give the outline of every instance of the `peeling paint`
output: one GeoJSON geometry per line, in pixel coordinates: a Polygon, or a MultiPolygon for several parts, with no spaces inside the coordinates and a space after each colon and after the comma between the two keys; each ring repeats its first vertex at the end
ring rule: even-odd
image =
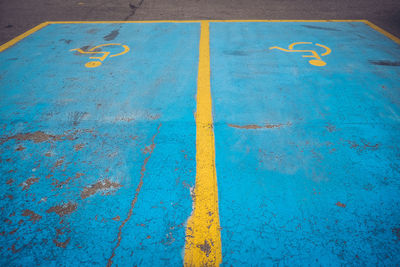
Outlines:
{"type": "Polygon", "coordinates": [[[68,203],[64,203],[59,205],[54,206],[50,208],[45,212],[49,213],[53,212],[62,217],[69,214],[70,214],[76,210],[77,208],[77,203],[69,202],[68,203]]]}
{"type": "Polygon", "coordinates": [[[28,209],[27,209],[23,211],[22,216],[29,217],[29,221],[33,221],[31,222],[35,223],[43,218],[39,215],[33,211],[28,209]]]}
{"type": "Polygon", "coordinates": [[[85,187],[81,193],[81,198],[84,199],[89,197],[95,194],[99,191],[113,190],[114,191],[119,189],[119,188],[123,186],[115,182],[113,182],[107,179],[103,179],[105,180],[98,181],[98,182],[87,187],[85,187]]]}
{"type": "Polygon", "coordinates": [[[228,124],[229,127],[241,129],[269,129],[280,128],[284,126],[290,126],[291,124],[292,123],[289,123],[285,124],[274,124],[256,125],[254,124],[244,125],[228,124]]]}

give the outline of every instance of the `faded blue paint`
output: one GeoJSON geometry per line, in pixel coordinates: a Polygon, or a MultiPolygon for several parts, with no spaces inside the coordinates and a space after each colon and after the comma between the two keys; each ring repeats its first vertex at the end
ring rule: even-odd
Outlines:
{"type": "Polygon", "coordinates": [[[194,118],[200,24],[157,23],[153,24],[64,24],[48,26],[0,54],[0,125],[1,177],[0,190],[1,220],[0,237],[1,265],[83,265],[106,265],[117,242],[119,228],[127,217],[143,172],[143,184],[134,207],[132,217],[123,225],[120,246],[116,248],[113,263],[122,266],[146,265],[153,266],[182,264],[185,230],[184,225],[192,210],[190,187],[194,186],[195,168],[195,123],[194,118]],[[88,46],[92,47],[105,43],[121,43],[129,46],[132,51],[119,57],[107,58],[99,68],[85,69],[84,64],[89,61],[89,55],[79,55],[68,50],[88,46]],[[123,186],[112,190],[101,190],[90,196],[85,189],[105,179],[123,186]],[[62,204],[70,210],[63,217],[53,212],[55,207],[62,204]],[[35,222],[28,220],[25,210],[34,211],[41,219],[35,222]],[[30,178],[39,178],[28,188],[22,184],[30,178]],[[65,242],[65,248],[57,247],[54,241],[65,242]],[[152,137],[155,146],[150,158],[146,161],[152,148],[152,137]],[[34,142],[34,136],[43,138],[34,142]]]}
{"type": "Polygon", "coordinates": [[[400,46],[362,23],[212,23],[210,27],[211,79],[216,146],[216,168],[218,177],[220,217],[222,232],[223,265],[281,266],[400,265],[400,67],[372,64],[379,62],[400,63],[400,46]],[[273,46],[287,47],[294,42],[311,42],[323,44],[331,48],[333,53],[323,58],[328,64],[324,67],[315,67],[299,54],[267,49],[273,46]],[[240,129],[229,125],[269,125],[268,129],[240,129]]]}

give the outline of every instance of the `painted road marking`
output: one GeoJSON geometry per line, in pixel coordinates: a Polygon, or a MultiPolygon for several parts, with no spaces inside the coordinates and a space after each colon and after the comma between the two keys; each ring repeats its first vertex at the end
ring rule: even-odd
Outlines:
{"type": "Polygon", "coordinates": [[[91,61],[86,63],[84,67],[91,68],[99,67],[102,63],[107,57],[115,57],[123,55],[129,52],[130,48],[128,46],[120,44],[113,44],[107,43],[109,44],[104,44],[96,46],[86,51],[85,51],[80,48],[72,49],[69,51],[76,51],[80,53],[81,54],[100,54],[103,56],[95,57],[94,56],[88,57],[91,59],[97,59],[100,61],[91,61]],[[110,46],[118,46],[122,48],[121,52],[115,54],[111,54],[111,52],[103,51],[101,51],[103,47],[107,47],[110,46]]]}
{"type": "MultiPolygon", "coordinates": [[[[210,23],[211,86],[213,105],[214,125],[223,265],[278,266],[298,266],[311,265],[332,266],[353,264],[362,265],[392,265],[400,262],[399,230],[400,206],[400,190],[398,186],[400,157],[400,93],[399,89],[400,81],[400,46],[363,23],[357,22],[336,23],[300,22],[265,23],[240,22],[236,23],[210,23]],[[300,58],[301,53],[285,53],[268,47],[285,47],[299,40],[322,44],[333,51],[329,56],[321,57],[327,64],[323,67],[316,67],[300,58]]],[[[315,46],[303,49],[299,44],[293,49],[316,50],[321,56],[326,50],[315,46]]]]}
{"type": "Polygon", "coordinates": [[[275,49],[277,49],[286,52],[310,53],[313,55],[304,55],[301,57],[308,57],[315,58],[308,62],[312,65],[317,66],[324,66],[327,64],[321,58],[322,55],[323,56],[329,55],[331,53],[331,49],[326,46],[317,43],[315,46],[321,47],[325,49],[325,52],[320,55],[314,50],[296,50],[295,51],[294,46],[299,45],[308,45],[313,43],[311,42],[297,42],[289,45],[288,49],[286,49],[279,47],[274,46],[269,48],[270,50],[275,49]]]}
{"type": "Polygon", "coordinates": [[[192,214],[187,223],[185,251],[185,258],[184,262],[185,266],[219,266],[222,260],[221,251],[221,244],[218,203],[218,194],[217,179],[215,167],[215,155],[214,132],[212,113],[212,104],[210,82],[210,65],[209,42],[209,22],[201,22],[201,30],[200,47],[197,92],[196,131],[196,182],[194,190],[194,209],[192,214]]]}

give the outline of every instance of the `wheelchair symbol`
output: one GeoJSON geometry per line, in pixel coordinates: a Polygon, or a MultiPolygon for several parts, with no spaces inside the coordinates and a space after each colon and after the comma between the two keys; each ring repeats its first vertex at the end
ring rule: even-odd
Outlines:
{"type": "Polygon", "coordinates": [[[320,66],[325,66],[327,63],[321,59],[321,56],[325,56],[330,54],[331,53],[331,49],[326,46],[319,44],[315,44],[316,46],[324,48],[326,51],[320,55],[315,51],[313,50],[293,50],[294,46],[302,44],[312,44],[312,42],[298,42],[290,44],[288,48],[289,49],[285,49],[280,47],[270,47],[269,50],[276,49],[286,52],[294,52],[307,53],[311,53],[311,55],[305,55],[301,56],[304,57],[315,58],[308,61],[312,65],[322,67],[320,66]]]}
{"type": "Polygon", "coordinates": [[[85,67],[89,68],[93,68],[101,66],[103,61],[108,57],[116,57],[127,53],[130,49],[127,45],[115,44],[103,44],[94,47],[88,50],[89,51],[84,51],[80,48],[74,49],[69,50],[72,51],[76,51],[82,54],[99,54],[102,56],[92,56],[88,58],[92,59],[96,59],[100,61],[92,61],[85,63],[85,67]],[[110,55],[111,53],[112,52],[95,51],[101,48],[107,46],[121,46],[123,49],[123,51],[119,53],[110,55]]]}

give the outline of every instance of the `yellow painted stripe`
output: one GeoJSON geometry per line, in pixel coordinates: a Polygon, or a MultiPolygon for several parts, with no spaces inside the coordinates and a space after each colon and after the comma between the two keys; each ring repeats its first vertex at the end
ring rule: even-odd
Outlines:
{"type": "Polygon", "coordinates": [[[212,104],[210,82],[210,65],[209,42],[209,22],[201,22],[201,28],[199,62],[197,87],[197,109],[195,117],[196,121],[196,181],[194,191],[194,209],[187,223],[184,262],[184,266],[218,266],[222,262],[221,243],[218,202],[218,193],[216,172],[215,165],[215,149],[212,110],[212,104]]]}
{"type": "Polygon", "coordinates": [[[100,23],[98,24],[107,23],[190,23],[213,22],[363,22],[366,20],[149,20],[147,21],[50,21],[47,23],[54,24],[68,24],[91,23],[95,23],[93,24],[100,23]]]}
{"type": "Polygon", "coordinates": [[[400,44],[400,39],[397,37],[393,35],[376,25],[367,20],[362,21],[372,28],[377,31],[381,33],[387,37],[391,39],[395,42],[399,44],[400,44]]]}
{"type": "Polygon", "coordinates": [[[8,48],[12,46],[21,40],[37,31],[44,27],[48,25],[48,22],[44,22],[31,29],[20,35],[14,38],[8,42],[0,46],[0,52],[1,52],[8,48]]]}

